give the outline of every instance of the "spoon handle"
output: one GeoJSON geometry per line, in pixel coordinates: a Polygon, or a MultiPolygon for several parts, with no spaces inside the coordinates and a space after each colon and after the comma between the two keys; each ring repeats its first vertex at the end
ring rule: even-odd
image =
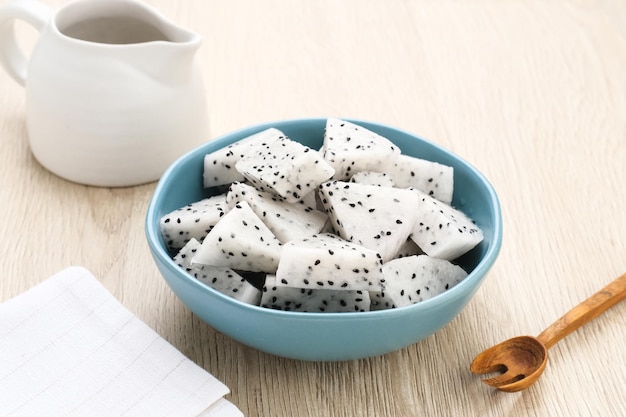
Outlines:
{"type": "Polygon", "coordinates": [[[584,325],[616,304],[626,297],[626,272],[599,291],[572,309],[547,328],[537,337],[545,346],[548,349],[575,330],[584,325]]]}

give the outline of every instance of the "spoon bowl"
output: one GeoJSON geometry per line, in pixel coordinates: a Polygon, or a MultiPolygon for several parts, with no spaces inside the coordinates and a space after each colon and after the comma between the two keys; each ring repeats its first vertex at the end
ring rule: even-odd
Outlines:
{"type": "Polygon", "coordinates": [[[482,381],[487,384],[506,392],[513,392],[521,390],[534,383],[542,373],[546,366],[548,358],[548,350],[537,338],[530,336],[519,336],[507,340],[484,351],[475,358],[470,367],[471,372],[478,374],[486,374],[496,372],[501,372],[496,376],[482,381]]]}

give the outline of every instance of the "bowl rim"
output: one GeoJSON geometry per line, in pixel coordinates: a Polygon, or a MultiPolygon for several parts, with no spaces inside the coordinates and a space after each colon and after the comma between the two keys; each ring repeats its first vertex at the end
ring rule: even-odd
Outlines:
{"type": "Polygon", "coordinates": [[[399,308],[360,312],[302,312],[271,309],[241,302],[206,285],[187,274],[177,265],[162,244],[157,243],[162,241],[159,226],[160,217],[157,212],[157,207],[164,198],[163,191],[167,184],[169,177],[188,161],[196,156],[199,151],[206,147],[213,147],[217,150],[236,141],[235,137],[245,137],[273,126],[280,130],[281,126],[324,122],[330,117],[312,117],[269,121],[256,124],[225,133],[198,146],[179,157],[167,168],[160,178],[149,201],[144,223],[146,237],[153,257],[158,257],[179,279],[187,281],[199,291],[210,294],[233,306],[251,310],[258,314],[281,317],[304,318],[315,320],[326,320],[330,319],[355,320],[369,319],[414,313],[448,303],[466,293],[477,290],[497,258],[502,246],[502,214],[499,199],[491,182],[473,165],[455,153],[433,142],[401,128],[386,124],[367,120],[350,118],[339,118],[352,123],[367,125],[369,130],[372,125],[413,137],[430,145],[438,151],[451,156],[475,175],[487,191],[495,221],[493,225],[493,240],[480,260],[473,270],[469,272],[467,277],[450,289],[429,299],[407,306],[399,308]]]}

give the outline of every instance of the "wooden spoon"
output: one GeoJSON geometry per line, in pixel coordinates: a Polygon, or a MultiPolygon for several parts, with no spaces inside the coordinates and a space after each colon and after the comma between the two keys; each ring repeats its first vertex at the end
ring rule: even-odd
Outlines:
{"type": "Polygon", "coordinates": [[[493,386],[502,391],[511,392],[519,391],[527,388],[538,380],[546,365],[548,357],[548,349],[575,330],[584,325],[622,300],[626,297],[626,272],[596,293],[568,312],[546,329],[538,337],[526,336],[516,337],[505,341],[484,351],[477,356],[470,366],[470,371],[476,374],[484,374],[496,372],[501,372],[498,376],[482,380],[487,384],[493,386]]]}

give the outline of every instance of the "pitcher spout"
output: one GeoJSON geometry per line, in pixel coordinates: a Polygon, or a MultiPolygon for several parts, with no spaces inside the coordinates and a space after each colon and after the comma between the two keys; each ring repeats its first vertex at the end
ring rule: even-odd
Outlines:
{"type": "MultiPolygon", "coordinates": [[[[117,0],[120,1],[129,1],[144,9],[144,18],[148,24],[153,25],[156,32],[151,39],[146,39],[146,41],[171,43],[174,47],[188,48],[194,50],[198,48],[202,40],[200,35],[192,31],[177,25],[168,18],[155,9],[142,3],[137,2],[137,0],[117,0]]],[[[141,16],[136,17],[141,18],[141,16]]]]}
{"type": "Polygon", "coordinates": [[[57,14],[55,24],[58,36],[65,39],[74,46],[81,45],[85,49],[93,52],[107,49],[107,55],[112,58],[116,57],[137,70],[168,83],[176,83],[191,75],[195,55],[202,41],[201,36],[196,33],[175,24],[154,8],[137,0],[92,0],[81,3],[84,7],[75,7],[57,14]],[[80,18],[76,17],[80,11],[80,18]]]}
{"type": "Polygon", "coordinates": [[[163,84],[176,84],[187,83],[195,74],[196,70],[195,59],[196,53],[201,43],[201,37],[190,32],[190,36],[187,40],[171,41],[156,41],[144,44],[140,50],[132,51],[128,49],[127,63],[163,84]]]}
{"type": "Polygon", "coordinates": [[[177,25],[154,9],[142,4],[146,11],[154,17],[153,26],[163,35],[146,42],[143,46],[144,51],[135,58],[139,58],[136,62],[137,67],[141,67],[145,73],[149,74],[164,84],[177,84],[189,82],[194,73],[194,66],[195,56],[202,42],[202,38],[199,34],[177,25]]]}
{"type": "MultiPolygon", "coordinates": [[[[166,84],[178,84],[188,82],[194,75],[194,66],[195,56],[202,42],[202,37],[198,34],[174,23],[154,8],[136,0],[116,0],[114,1],[126,2],[134,6],[127,10],[127,15],[135,13],[134,17],[144,23],[147,27],[140,42],[136,44],[136,48],[129,48],[129,62],[133,62],[136,68],[166,84]]],[[[135,33],[139,33],[138,25],[134,23],[135,33]]],[[[112,0],[106,0],[108,4],[112,0]]]]}

